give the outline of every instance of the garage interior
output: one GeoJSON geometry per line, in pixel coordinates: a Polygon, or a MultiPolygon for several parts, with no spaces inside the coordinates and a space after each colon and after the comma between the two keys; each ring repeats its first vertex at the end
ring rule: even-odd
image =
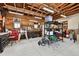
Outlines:
{"type": "Polygon", "coordinates": [[[78,21],[79,17],[79,3],[0,3],[0,56],[73,56],[71,55],[75,56],[79,55],[79,49],[78,51],[79,47],[79,19],[78,21]]]}

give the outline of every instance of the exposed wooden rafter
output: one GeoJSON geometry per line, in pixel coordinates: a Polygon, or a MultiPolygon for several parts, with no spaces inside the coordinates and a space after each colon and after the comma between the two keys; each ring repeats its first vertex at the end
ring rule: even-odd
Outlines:
{"type": "Polygon", "coordinates": [[[60,9],[63,10],[64,10],[70,7],[76,3],[72,3],[60,9]]]}
{"type": "Polygon", "coordinates": [[[31,16],[36,17],[34,16],[44,17],[49,14],[53,16],[55,20],[56,19],[61,18],[60,14],[61,16],[61,14],[70,16],[71,15],[79,12],[79,3],[2,3],[4,4],[0,4],[1,7],[6,8],[9,10],[13,10],[21,13],[24,13],[25,16],[31,16]],[[48,8],[54,11],[56,12],[53,14],[46,11],[42,9],[45,7],[48,8]]]}
{"type": "Polygon", "coordinates": [[[49,14],[47,12],[39,10],[43,7],[41,5],[38,9],[32,6],[28,6],[28,7],[33,9],[37,11],[35,12],[41,12],[47,14],[49,14]]]}
{"type": "MultiPolygon", "coordinates": [[[[38,13],[28,10],[26,10],[26,8],[24,13],[24,9],[22,8],[17,8],[17,12],[19,12],[23,13],[30,14],[42,17],[46,16],[44,15],[40,15],[40,13],[38,13]]],[[[5,6],[2,7],[7,8],[10,10],[16,11],[16,8],[13,6],[6,5],[8,6],[7,7],[5,6]]]]}
{"type": "Polygon", "coordinates": [[[68,12],[73,10],[74,8],[79,7],[79,3],[78,5],[76,5],[63,11],[63,13],[68,12]]]}

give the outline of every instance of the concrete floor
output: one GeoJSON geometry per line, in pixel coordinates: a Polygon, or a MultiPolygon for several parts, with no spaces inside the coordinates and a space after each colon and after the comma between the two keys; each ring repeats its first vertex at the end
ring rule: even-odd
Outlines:
{"type": "Polygon", "coordinates": [[[13,44],[13,46],[10,46],[10,45],[5,48],[3,53],[0,54],[0,56],[79,56],[79,44],[75,43],[74,45],[73,41],[67,40],[69,39],[64,39],[64,42],[61,42],[61,41],[56,44],[52,44],[51,46],[46,45],[48,46],[38,46],[37,42],[42,38],[37,37],[39,38],[35,38],[27,40],[22,40],[16,44],[13,44]]]}

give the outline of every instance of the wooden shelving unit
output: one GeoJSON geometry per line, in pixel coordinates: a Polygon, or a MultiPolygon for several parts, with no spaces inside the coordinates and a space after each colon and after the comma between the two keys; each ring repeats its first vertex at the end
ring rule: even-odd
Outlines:
{"type": "Polygon", "coordinates": [[[66,28],[68,28],[68,21],[64,21],[63,24],[63,29],[66,28]]]}

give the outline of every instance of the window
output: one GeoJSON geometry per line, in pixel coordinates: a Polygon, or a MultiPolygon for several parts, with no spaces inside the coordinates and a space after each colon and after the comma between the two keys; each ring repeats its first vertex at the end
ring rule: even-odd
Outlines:
{"type": "Polygon", "coordinates": [[[20,28],[20,19],[16,18],[14,18],[14,28],[20,28]]]}
{"type": "Polygon", "coordinates": [[[38,29],[38,24],[34,24],[34,28],[37,29],[38,29]]]}
{"type": "Polygon", "coordinates": [[[20,23],[16,22],[14,24],[14,28],[20,28],[20,23]]]}

